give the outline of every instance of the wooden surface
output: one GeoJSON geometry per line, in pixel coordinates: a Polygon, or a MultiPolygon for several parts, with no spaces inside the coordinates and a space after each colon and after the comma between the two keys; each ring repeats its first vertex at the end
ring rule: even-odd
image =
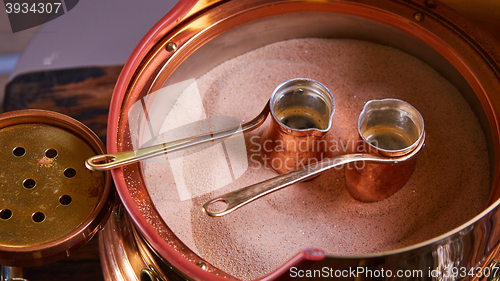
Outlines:
{"type": "MultiPolygon", "coordinates": [[[[82,122],[91,129],[105,142],[107,115],[112,92],[122,66],[117,67],[93,68],[83,68],[26,74],[16,78],[7,85],[4,103],[4,111],[9,111],[32,108],[56,111],[72,117],[82,122]]],[[[24,269],[24,277],[31,281],[46,280],[70,280],[75,281],[104,280],[100,264],[98,249],[98,240],[96,236],[86,245],[71,256],[55,263],[43,266],[24,269]]]]}
{"type": "Polygon", "coordinates": [[[113,89],[122,67],[120,66],[114,66],[112,67],[103,67],[81,68],[62,70],[30,73],[19,76],[12,80],[6,87],[4,105],[4,111],[10,111],[24,109],[42,109],[55,111],[65,114],[74,118],[85,124],[99,136],[104,141],[106,133],[107,115],[110,101],[113,89]]]}

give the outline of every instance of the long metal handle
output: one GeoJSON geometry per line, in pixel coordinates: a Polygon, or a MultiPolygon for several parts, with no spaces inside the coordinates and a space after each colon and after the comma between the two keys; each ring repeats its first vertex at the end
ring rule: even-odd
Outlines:
{"type": "Polygon", "coordinates": [[[96,155],[86,160],[85,165],[89,170],[100,171],[109,170],[140,161],[164,154],[177,151],[188,148],[218,140],[226,139],[236,134],[253,130],[263,124],[269,112],[269,101],[259,115],[250,121],[244,124],[239,127],[215,132],[210,134],[205,134],[186,138],[134,151],[121,152],[110,154],[96,155]]]}
{"type": "Polygon", "coordinates": [[[368,154],[348,154],[339,156],[335,158],[327,158],[298,170],[292,171],[247,187],[216,197],[204,203],[203,210],[210,216],[215,217],[225,215],[244,205],[268,194],[298,182],[305,180],[332,168],[352,162],[363,161],[368,163],[395,164],[406,161],[414,156],[424,145],[425,134],[418,146],[411,152],[405,155],[397,157],[387,157],[368,154]],[[222,202],[226,204],[226,207],[220,210],[209,210],[210,206],[217,202],[222,202]]]}

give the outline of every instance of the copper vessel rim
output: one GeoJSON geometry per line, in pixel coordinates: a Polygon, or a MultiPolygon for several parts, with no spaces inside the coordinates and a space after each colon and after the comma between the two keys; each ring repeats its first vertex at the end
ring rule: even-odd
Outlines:
{"type": "Polygon", "coordinates": [[[418,110],[412,105],[402,100],[390,98],[389,99],[373,100],[368,101],[364,106],[357,124],[357,128],[359,136],[371,147],[379,154],[388,156],[403,155],[413,151],[418,145],[422,139],[424,135],[425,127],[425,123],[423,118],[418,110]],[[417,116],[415,117],[422,121],[421,127],[417,126],[420,131],[418,137],[412,144],[407,147],[401,149],[393,150],[380,148],[374,145],[368,141],[361,131],[362,121],[362,115],[367,112],[369,106],[375,103],[380,103],[390,101],[400,102],[411,108],[417,116]]]}
{"type": "Polygon", "coordinates": [[[283,82],[278,85],[273,91],[270,98],[270,113],[274,120],[282,127],[287,131],[304,132],[317,132],[324,133],[328,132],[331,128],[332,124],[332,120],[335,112],[335,101],[333,96],[328,88],[321,83],[312,79],[306,78],[294,78],[283,82]],[[290,83],[296,81],[304,81],[311,82],[317,84],[322,88],[323,88],[328,95],[332,104],[332,108],[328,120],[328,124],[325,129],[313,128],[302,129],[292,128],[283,123],[279,120],[275,114],[274,110],[275,106],[275,98],[281,88],[286,85],[290,83]]]}
{"type": "MultiPolygon", "coordinates": [[[[118,82],[114,92],[109,118],[108,135],[108,150],[115,153],[120,147],[118,141],[120,137],[116,135],[122,108],[122,101],[125,96],[129,94],[130,88],[129,80],[134,79],[134,71],[141,71],[135,69],[139,62],[143,61],[146,52],[141,52],[141,48],[148,46],[152,46],[150,41],[165,39],[163,36],[158,37],[158,27],[165,26],[173,26],[166,22],[173,19],[169,17],[167,17],[155,27],[156,32],[151,32],[146,35],[127,62],[118,82]]],[[[142,216],[142,214],[137,208],[134,201],[127,192],[126,184],[123,178],[123,170],[119,169],[112,172],[114,178],[117,184],[120,196],[124,202],[134,221],[138,226],[141,231],[146,232],[145,235],[154,246],[163,245],[169,248],[169,245],[158,236],[153,228],[142,216]]],[[[372,254],[347,257],[377,257],[397,254],[407,252],[421,247],[428,246],[459,232],[470,226],[490,212],[500,204],[499,200],[495,199],[485,210],[466,223],[437,237],[411,246],[391,251],[372,254]]],[[[451,25],[455,28],[453,32],[458,33],[462,32],[461,36],[469,38],[471,30],[478,34],[475,38],[479,39],[484,38],[494,41],[490,36],[478,29],[470,26],[467,20],[457,20],[451,25]],[[459,27],[468,27],[467,34],[459,27]]],[[[434,43],[440,42],[438,38],[431,34],[425,29],[417,24],[408,29],[403,30],[415,37],[417,32],[420,40],[427,39],[434,43]]],[[[493,111],[487,112],[489,124],[493,131],[494,147],[494,151],[498,153],[498,123],[496,115],[493,111]]],[[[479,46],[473,46],[480,51],[482,58],[496,71],[498,79],[498,66],[499,58],[493,59],[486,54],[483,54],[484,50],[479,46]]],[[[183,269],[189,268],[197,276],[202,276],[206,273],[194,265],[188,263],[183,265],[183,269]]],[[[491,109],[493,105],[487,96],[481,101],[484,109],[491,109]]],[[[499,179],[494,172],[495,177],[492,180],[492,186],[496,189],[499,179]]],[[[172,251],[165,249],[159,249],[160,254],[172,253],[172,251]]],[[[182,257],[182,255],[171,257],[174,261],[178,262],[182,257]]],[[[374,20],[374,15],[363,14],[367,11],[361,11],[360,13],[374,20]]],[[[422,10],[431,15],[435,13],[425,8],[422,10]]],[[[348,3],[348,5],[365,5],[358,3],[348,3]]],[[[423,7],[416,4],[411,4],[419,9],[423,7]]],[[[436,19],[445,20],[437,14],[436,19]]],[[[461,15],[457,15],[457,19],[462,19],[461,15]]],[[[498,170],[498,166],[494,166],[494,171],[498,170]]],[[[302,2],[298,1],[293,4],[299,4],[302,2]]],[[[446,11],[449,14],[454,12],[446,11]]],[[[345,4],[349,1],[341,2],[345,4]]],[[[460,68],[465,71],[463,66],[460,68]]],[[[450,48],[445,51],[451,51],[450,48]]]]}

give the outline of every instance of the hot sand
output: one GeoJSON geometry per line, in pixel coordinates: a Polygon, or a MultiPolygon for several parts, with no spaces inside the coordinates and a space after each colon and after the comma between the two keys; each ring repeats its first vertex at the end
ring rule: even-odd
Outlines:
{"type": "MultiPolygon", "coordinates": [[[[352,152],[352,146],[358,139],[357,120],[365,102],[372,99],[395,98],[407,101],[419,110],[425,121],[426,145],[418,156],[416,168],[409,182],[391,197],[377,203],[362,203],[353,199],[346,190],[343,170],[331,170],[312,180],[294,185],[253,202],[223,217],[213,218],[201,212],[203,203],[213,197],[273,177],[277,173],[262,165],[257,151],[261,129],[245,134],[248,157],[248,169],[241,177],[217,190],[181,202],[172,174],[171,163],[145,163],[144,170],[148,190],[156,207],[168,225],[187,246],[216,267],[240,279],[252,279],[270,272],[305,247],[320,248],[331,254],[346,255],[373,253],[401,248],[430,239],[458,227],[485,209],[490,189],[489,163],[484,135],[475,116],[456,88],[424,62],[396,49],[362,41],[342,39],[297,39],[268,45],[225,62],[198,79],[197,84],[206,115],[233,116],[245,123],[260,112],[276,86],[288,79],[302,77],[314,79],[328,87],[335,98],[336,108],[332,128],[324,138],[333,146],[328,156],[352,152]]],[[[219,169],[214,163],[222,148],[215,146],[199,155],[195,154],[174,160],[183,164],[183,180],[208,191],[215,186],[214,179],[228,176],[221,172],[199,173],[200,165],[215,171],[219,169]]]]}

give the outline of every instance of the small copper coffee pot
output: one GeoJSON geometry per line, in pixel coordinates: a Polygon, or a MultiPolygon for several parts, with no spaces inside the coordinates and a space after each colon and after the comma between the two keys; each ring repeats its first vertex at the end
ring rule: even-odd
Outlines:
{"type": "MultiPolygon", "coordinates": [[[[382,100],[373,100],[366,103],[358,119],[358,130],[360,138],[366,145],[359,145],[356,152],[391,157],[398,157],[409,153],[416,148],[424,137],[424,120],[420,113],[411,105],[401,100],[393,99],[384,99],[382,100]]],[[[362,161],[362,165],[346,166],[345,172],[347,189],[355,199],[365,202],[374,202],[387,198],[403,187],[410,178],[415,167],[417,158],[414,157],[404,162],[393,165],[366,163],[362,161]]]]}
{"type": "MultiPolygon", "coordinates": [[[[341,155],[333,158],[326,158],[316,163],[222,195],[209,200],[203,204],[203,208],[206,214],[213,217],[225,215],[261,197],[298,182],[306,180],[319,175],[325,171],[337,167],[346,167],[345,172],[348,191],[355,199],[366,202],[373,202],[387,198],[401,188],[411,177],[415,164],[416,154],[423,148],[425,140],[424,121],[419,112],[412,106],[404,101],[393,99],[368,101],[358,119],[358,129],[360,137],[365,145],[357,145],[358,153],[341,155]],[[226,204],[225,208],[209,208],[215,202],[222,202],[226,204]],[[354,168],[349,168],[349,163],[355,163],[354,168]]],[[[294,135],[279,133],[271,136],[281,137],[274,139],[262,139],[276,142],[286,140],[290,142],[294,135]]],[[[279,125],[278,129],[287,128],[276,117],[273,121],[279,125]]],[[[303,158],[314,155],[300,154],[303,158]]],[[[274,101],[274,93],[270,101],[274,101]]],[[[291,160],[296,161],[298,157],[291,160]]]]}
{"type": "Polygon", "coordinates": [[[326,149],[326,143],[320,141],[331,127],[332,119],[335,109],[334,99],[330,91],[322,84],[311,79],[303,78],[297,78],[283,82],[273,92],[270,99],[271,122],[262,135],[261,142],[261,157],[265,164],[280,173],[284,173],[302,168],[321,160],[326,149]]]}

